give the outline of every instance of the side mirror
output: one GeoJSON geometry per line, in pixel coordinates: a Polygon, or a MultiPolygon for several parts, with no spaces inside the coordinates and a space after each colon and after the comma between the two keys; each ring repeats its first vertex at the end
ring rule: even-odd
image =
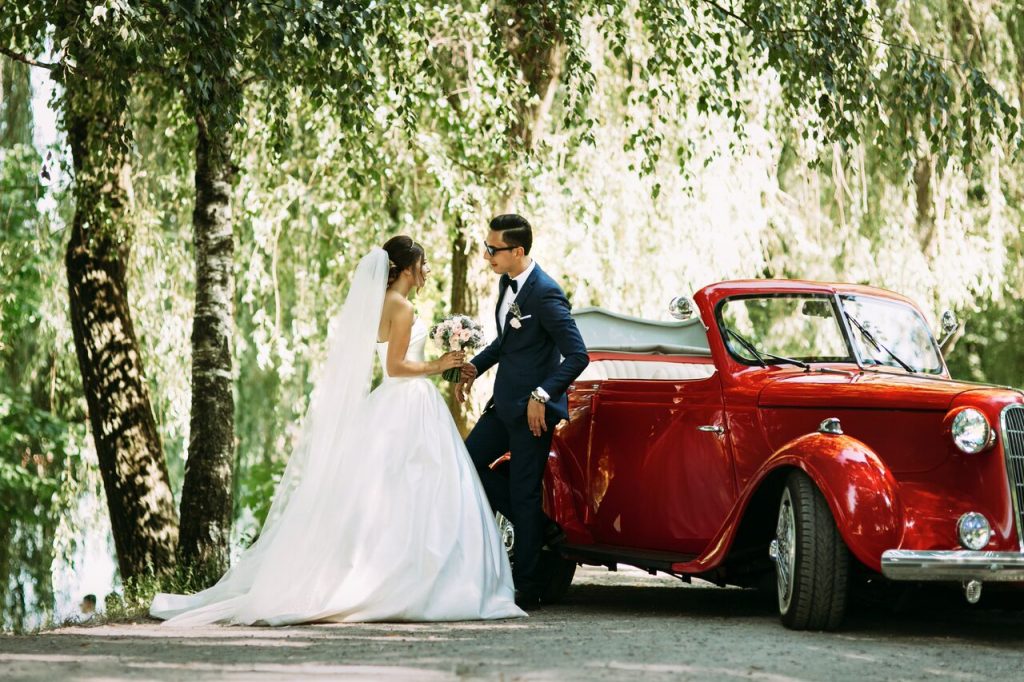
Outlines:
{"type": "Polygon", "coordinates": [[[831,300],[815,300],[811,299],[804,302],[801,310],[803,315],[808,316],[824,318],[832,318],[834,315],[831,300]]]}
{"type": "Polygon", "coordinates": [[[939,343],[939,347],[944,350],[946,345],[960,328],[960,323],[954,311],[952,310],[946,310],[941,317],[941,329],[942,337],[939,343]]]}
{"type": "Polygon", "coordinates": [[[669,305],[669,312],[672,317],[679,320],[687,320],[693,317],[695,309],[693,301],[689,298],[685,296],[677,296],[672,299],[669,305]]]}

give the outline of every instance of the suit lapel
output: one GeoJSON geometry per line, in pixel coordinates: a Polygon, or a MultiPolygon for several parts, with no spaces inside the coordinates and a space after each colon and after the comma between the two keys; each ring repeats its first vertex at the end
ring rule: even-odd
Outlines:
{"type": "Polygon", "coordinates": [[[504,283],[504,278],[499,280],[499,294],[494,313],[497,331],[500,339],[503,337],[504,322],[499,317],[502,301],[507,287],[504,283]]]}

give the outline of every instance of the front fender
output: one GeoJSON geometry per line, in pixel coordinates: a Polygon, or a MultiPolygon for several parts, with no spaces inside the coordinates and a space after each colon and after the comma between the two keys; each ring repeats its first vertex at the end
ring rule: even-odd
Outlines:
{"type": "Polygon", "coordinates": [[[819,488],[831,510],[841,536],[853,555],[871,569],[881,572],[881,555],[885,550],[899,547],[903,524],[903,512],[898,493],[898,484],[892,473],[875,453],[863,442],[846,435],[811,433],[788,442],[772,455],[759,470],[755,478],[759,481],[781,467],[795,467],[805,472],[819,488]]]}

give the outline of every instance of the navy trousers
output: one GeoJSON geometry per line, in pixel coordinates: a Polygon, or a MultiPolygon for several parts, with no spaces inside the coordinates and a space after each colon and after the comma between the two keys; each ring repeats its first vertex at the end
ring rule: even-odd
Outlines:
{"type": "Polygon", "coordinates": [[[546,412],[547,431],[537,438],[530,432],[525,414],[509,420],[500,418],[493,408],[484,413],[467,438],[466,445],[478,472],[492,508],[501,513],[512,522],[515,532],[513,579],[517,590],[539,591],[541,587],[536,572],[540,552],[543,545],[544,517],[542,506],[542,483],[554,427],[561,419],[556,415],[546,412]],[[507,452],[511,453],[507,474],[491,470],[488,465],[507,452]]]}

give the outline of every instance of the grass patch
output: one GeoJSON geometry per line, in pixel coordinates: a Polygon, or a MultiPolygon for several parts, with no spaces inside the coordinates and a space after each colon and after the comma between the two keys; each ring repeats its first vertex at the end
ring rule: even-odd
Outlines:
{"type": "Polygon", "coordinates": [[[102,612],[95,613],[91,618],[84,619],[80,616],[73,616],[58,620],[51,615],[38,627],[27,629],[15,629],[7,634],[28,636],[67,627],[81,627],[85,628],[124,624],[153,623],[160,621],[149,616],[149,608],[156,594],[160,592],[179,594],[190,594],[206,588],[210,583],[202,579],[194,570],[179,569],[170,574],[162,575],[149,574],[126,580],[123,585],[123,593],[113,592],[105,596],[102,612]]]}

